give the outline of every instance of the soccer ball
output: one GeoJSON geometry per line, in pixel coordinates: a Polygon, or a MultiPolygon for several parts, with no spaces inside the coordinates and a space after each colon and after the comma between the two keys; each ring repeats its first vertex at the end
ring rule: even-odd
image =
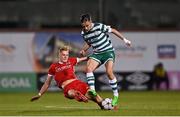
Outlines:
{"type": "Polygon", "coordinates": [[[115,107],[112,106],[112,99],[110,98],[105,98],[102,102],[103,109],[107,110],[111,110],[115,107]]]}

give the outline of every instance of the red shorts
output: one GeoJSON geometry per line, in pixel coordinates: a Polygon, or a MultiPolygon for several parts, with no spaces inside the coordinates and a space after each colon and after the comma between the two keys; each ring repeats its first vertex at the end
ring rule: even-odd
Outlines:
{"type": "Polygon", "coordinates": [[[80,91],[84,96],[89,88],[87,84],[86,83],[79,80],[74,80],[76,81],[73,81],[64,87],[64,96],[67,97],[68,97],[68,91],[72,89],[79,91],[80,91]]]}

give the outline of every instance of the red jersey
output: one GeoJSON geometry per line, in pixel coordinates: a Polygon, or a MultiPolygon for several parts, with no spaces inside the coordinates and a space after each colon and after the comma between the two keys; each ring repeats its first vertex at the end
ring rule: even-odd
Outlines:
{"type": "Polygon", "coordinates": [[[61,87],[62,83],[67,80],[72,79],[76,79],[76,77],[74,67],[77,63],[77,58],[69,58],[67,62],[63,63],[59,62],[60,63],[55,63],[51,64],[51,65],[48,72],[49,75],[53,75],[56,82],[59,87],[61,87]]]}

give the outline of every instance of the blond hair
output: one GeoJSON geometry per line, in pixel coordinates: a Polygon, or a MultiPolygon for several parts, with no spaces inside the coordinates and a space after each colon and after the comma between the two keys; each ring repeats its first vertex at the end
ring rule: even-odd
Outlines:
{"type": "Polygon", "coordinates": [[[69,51],[70,49],[70,47],[66,45],[59,49],[60,52],[65,51],[69,51]]]}

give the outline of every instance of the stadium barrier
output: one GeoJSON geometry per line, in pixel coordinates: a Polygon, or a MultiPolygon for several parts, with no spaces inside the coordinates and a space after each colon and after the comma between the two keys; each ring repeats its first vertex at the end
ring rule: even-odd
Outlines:
{"type": "MultiPolygon", "coordinates": [[[[70,30],[57,31],[31,31],[25,32],[21,31],[17,31],[12,32],[6,31],[0,33],[0,92],[13,91],[37,91],[37,87],[39,89],[42,84],[44,80],[49,67],[52,62],[57,61],[57,56],[58,48],[65,44],[71,46],[71,56],[78,56],[83,43],[84,42],[79,32],[70,30]]],[[[114,70],[117,76],[120,90],[149,90],[154,89],[152,85],[152,72],[154,65],[159,62],[163,63],[168,73],[170,86],[171,90],[180,90],[180,60],[179,62],[180,55],[179,50],[180,52],[180,35],[179,31],[132,31],[126,32],[122,32],[125,37],[132,41],[133,46],[130,48],[126,47],[123,42],[118,39],[114,35],[110,35],[115,48],[116,58],[114,70]]],[[[105,75],[105,71],[104,67],[100,67],[95,71],[96,79],[97,90],[110,90],[107,84],[107,79],[105,75]]],[[[82,80],[86,77],[84,75],[85,62],[76,67],[78,77],[80,76],[82,80]]],[[[52,91],[56,91],[58,90],[54,82],[52,82],[53,87],[48,90],[52,91]]],[[[162,89],[164,87],[162,83],[162,89]]]]}

